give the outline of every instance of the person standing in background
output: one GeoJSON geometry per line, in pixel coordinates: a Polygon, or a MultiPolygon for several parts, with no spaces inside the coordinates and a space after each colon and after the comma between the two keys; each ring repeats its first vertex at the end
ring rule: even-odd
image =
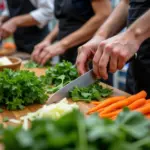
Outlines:
{"type": "Polygon", "coordinates": [[[6,7],[1,16],[0,17],[0,39],[4,39],[12,35],[14,36],[14,40],[18,51],[26,52],[31,54],[33,50],[35,45],[41,41],[49,32],[48,25],[47,25],[49,21],[53,18],[53,6],[54,0],[6,0],[6,7]]]}
{"type": "Polygon", "coordinates": [[[59,55],[60,55],[61,60],[63,59],[73,62],[71,63],[75,63],[76,58],[77,54],[77,47],[91,38],[97,29],[99,25],[101,25],[104,21],[110,14],[111,12],[111,6],[109,0],[59,0],[55,0],[55,15],[58,20],[58,23],[55,28],[40,44],[35,47],[35,50],[32,55],[34,60],[38,62],[39,63],[43,64],[49,59],[54,56],[59,55]],[[52,44],[52,43],[56,38],[59,41],[55,44],[52,44]],[[43,45],[45,46],[40,46],[43,45]]]}

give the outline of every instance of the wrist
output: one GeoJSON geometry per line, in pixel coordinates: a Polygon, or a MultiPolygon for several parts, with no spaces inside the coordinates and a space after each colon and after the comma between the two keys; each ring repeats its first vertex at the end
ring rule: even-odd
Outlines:
{"type": "Polygon", "coordinates": [[[69,41],[66,40],[62,40],[59,42],[60,44],[64,49],[65,50],[69,49],[70,48],[69,45],[69,41]]]}
{"type": "Polygon", "coordinates": [[[140,46],[144,40],[141,38],[140,37],[138,34],[139,31],[137,30],[132,30],[128,29],[125,33],[125,34],[129,40],[133,41],[136,45],[137,47],[141,47],[140,46]]]}
{"type": "Polygon", "coordinates": [[[19,17],[15,17],[9,20],[17,27],[21,26],[20,25],[20,20],[17,18],[19,17]]]}

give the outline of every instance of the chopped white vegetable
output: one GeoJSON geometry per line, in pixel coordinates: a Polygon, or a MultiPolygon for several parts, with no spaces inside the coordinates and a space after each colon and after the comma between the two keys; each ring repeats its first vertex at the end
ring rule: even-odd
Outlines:
{"type": "Polygon", "coordinates": [[[6,57],[1,57],[0,60],[0,66],[5,65],[11,65],[13,63],[6,57]]]}
{"type": "Polygon", "coordinates": [[[23,120],[24,124],[23,122],[23,127],[24,129],[28,129],[27,123],[28,125],[28,120],[32,121],[39,118],[47,118],[58,119],[64,115],[74,110],[75,109],[79,109],[78,105],[76,103],[70,104],[68,102],[66,98],[65,98],[58,103],[49,105],[45,105],[40,109],[35,112],[31,113],[29,113],[25,116],[21,117],[20,120],[23,120]]]}
{"type": "Polygon", "coordinates": [[[11,122],[16,124],[20,124],[22,122],[19,120],[13,119],[9,119],[9,122],[11,122]]]}
{"type": "Polygon", "coordinates": [[[24,130],[28,130],[29,126],[28,118],[25,118],[23,124],[23,126],[22,126],[24,130]]]}

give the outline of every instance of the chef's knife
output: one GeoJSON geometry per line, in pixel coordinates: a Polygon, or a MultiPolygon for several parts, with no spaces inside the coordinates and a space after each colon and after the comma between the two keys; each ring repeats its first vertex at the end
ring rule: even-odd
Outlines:
{"type": "MultiPolygon", "coordinates": [[[[83,75],[72,81],[68,84],[59,90],[51,96],[49,98],[47,102],[47,104],[55,103],[66,97],[68,97],[69,90],[70,92],[75,86],[82,87],[86,87],[91,84],[93,84],[96,80],[96,78],[93,72],[93,70],[91,70],[89,71],[83,75]]],[[[136,58],[137,54],[135,54],[131,59],[127,61],[127,63],[136,58]]]]}
{"type": "Polygon", "coordinates": [[[68,97],[68,92],[74,88],[75,86],[82,87],[86,87],[91,84],[95,82],[96,80],[96,78],[94,74],[93,75],[93,70],[91,70],[89,71],[83,75],[72,81],[68,84],[59,90],[51,96],[50,97],[47,102],[47,104],[55,103],[66,97],[68,97]]]}

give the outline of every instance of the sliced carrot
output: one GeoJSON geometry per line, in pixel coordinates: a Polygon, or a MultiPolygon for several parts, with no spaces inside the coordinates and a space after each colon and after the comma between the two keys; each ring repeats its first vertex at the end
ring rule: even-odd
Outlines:
{"type": "Polygon", "coordinates": [[[150,119],[150,113],[148,114],[146,114],[146,118],[150,119]]]}
{"type": "Polygon", "coordinates": [[[149,104],[150,103],[150,99],[147,99],[146,102],[146,104],[149,104]]]}
{"type": "Polygon", "coordinates": [[[106,107],[102,108],[96,111],[98,112],[100,112],[98,113],[102,112],[105,108],[106,107]]]}
{"type": "Polygon", "coordinates": [[[128,102],[123,100],[124,101],[120,101],[113,104],[109,106],[105,109],[103,109],[105,110],[100,113],[103,114],[109,113],[113,111],[118,109],[122,109],[123,107],[127,106],[128,102]]]}
{"type": "Polygon", "coordinates": [[[114,116],[118,115],[122,110],[123,109],[119,109],[117,110],[116,110],[110,113],[105,114],[101,114],[100,112],[99,116],[102,118],[112,118],[114,116]]]}
{"type": "Polygon", "coordinates": [[[91,114],[91,113],[95,112],[101,108],[108,106],[111,104],[116,103],[114,102],[120,101],[126,98],[125,96],[114,96],[116,97],[112,97],[105,100],[95,107],[90,109],[89,110],[87,113],[87,114],[91,114]]]}
{"type": "Polygon", "coordinates": [[[103,115],[104,113],[108,113],[114,111],[114,110],[122,108],[129,105],[135,101],[142,98],[145,98],[147,95],[145,91],[142,91],[125,99],[121,101],[119,101],[109,106],[103,111],[102,110],[103,115]]]}
{"type": "Polygon", "coordinates": [[[140,92],[127,98],[128,104],[130,104],[139,99],[146,98],[147,94],[144,90],[140,92]]]}
{"type": "Polygon", "coordinates": [[[144,106],[145,102],[146,104],[146,100],[147,99],[144,98],[140,99],[132,103],[127,107],[132,110],[133,110],[142,106],[144,106]]]}
{"type": "Polygon", "coordinates": [[[98,105],[102,102],[98,101],[92,101],[91,104],[96,105],[98,105]]]}
{"type": "Polygon", "coordinates": [[[110,118],[113,120],[116,120],[117,116],[114,116],[110,118]]]}
{"type": "Polygon", "coordinates": [[[144,114],[146,114],[150,113],[150,104],[148,105],[146,105],[140,108],[134,110],[140,112],[144,114]]]}

